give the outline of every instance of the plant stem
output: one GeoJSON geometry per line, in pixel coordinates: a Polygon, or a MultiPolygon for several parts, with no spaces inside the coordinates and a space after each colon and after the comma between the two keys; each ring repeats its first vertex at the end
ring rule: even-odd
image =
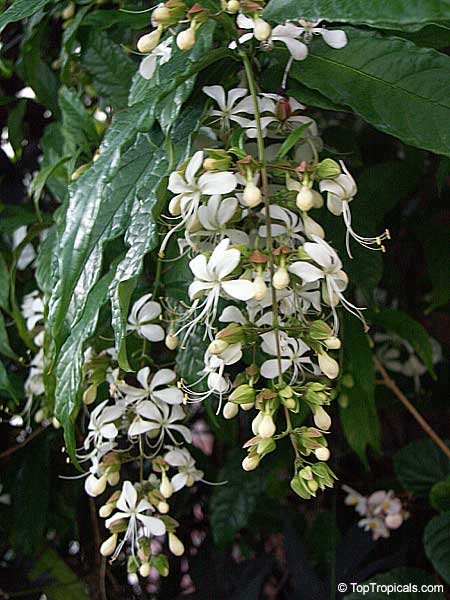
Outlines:
{"type": "Polygon", "coordinates": [[[394,394],[402,403],[415,419],[425,432],[444,453],[450,459],[450,449],[440,437],[432,428],[398,387],[394,380],[389,376],[386,370],[378,358],[375,355],[373,358],[376,368],[382,376],[381,383],[393,392],[394,394]]]}

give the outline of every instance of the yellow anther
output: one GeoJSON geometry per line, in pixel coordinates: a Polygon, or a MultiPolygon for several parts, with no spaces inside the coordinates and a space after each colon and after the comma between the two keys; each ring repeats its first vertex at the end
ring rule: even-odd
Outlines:
{"type": "Polygon", "coordinates": [[[383,245],[381,245],[381,249],[382,253],[385,253],[386,251],[385,246],[383,245]]]}
{"type": "Polygon", "coordinates": [[[388,240],[391,240],[391,237],[389,229],[386,229],[385,232],[386,236],[388,240]]]}
{"type": "Polygon", "coordinates": [[[376,240],[377,245],[381,246],[381,241],[380,237],[377,237],[376,240]]]}
{"type": "Polygon", "coordinates": [[[183,404],[187,404],[189,399],[187,392],[186,394],[185,392],[183,400],[183,404]]]}

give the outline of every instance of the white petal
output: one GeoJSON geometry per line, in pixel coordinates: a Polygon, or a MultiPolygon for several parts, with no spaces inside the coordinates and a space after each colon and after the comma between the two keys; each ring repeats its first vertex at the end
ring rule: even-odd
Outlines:
{"type": "Polygon", "coordinates": [[[196,278],[205,281],[211,281],[212,277],[208,269],[206,257],[202,253],[190,261],[189,266],[192,272],[196,278]]]}
{"type": "Polygon", "coordinates": [[[159,325],[155,324],[150,324],[146,325],[138,326],[139,333],[150,342],[157,342],[162,341],[165,337],[165,332],[163,328],[159,325]]]}
{"type": "Polygon", "coordinates": [[[116,426],[112,423],[110,423],[101,427],[101,434],[104,438],[109,439],[113,439],[118,435],[118,431],[116,426]]]}
{"type": "Polygon", "coordinates": [[[225,225],[233,216],[238,206],[238,202],[236,198],[230,197],[220,202],[217,213],[217,220],[219,225],[225,225]]]}
{"type": "Polygon", "coordinates": [[[155,390],[157,387],[171,383],[176,380],[176,374],[174,370],[164,368],[157,371],[154,375],[151,381],[150,388],[151,391],[155,390]]]}
{"type": "Polygon", "coordinates": [[[248,94],[248,90],[245,88],[234,88],[228,92],[228,100],[227,105],[230,110],[234,105],[237,100],[248,94]]]}
{"type": "Polygon", "coordinates": [[[304,43],[294,39],[286,37],[277,38],[272,35],[272,39],[278,39],[286,45],[292,57],[296,60],[303,60],[307,57],[308,51],[308,47],[304,43]]]}
{"type": "Polygon", "coordinates": [[[136,517],[146,528],[150,533],[156,536],[164,535],[166,532],[166,527],[163,521],[155,517],[142,515],[143,514],[137,514],[136,517]]]}
{"type": "MultiPolygon", "coordinates": [[[[277,378],[279,374],[278,359],[269,359],[264,362],[261,366],[261,375],[268,379],[272,379],[277,378]]],[[[292,365],[292,361],[285,359],[281,359],[281,369],[283,373],[292,365]]]]}
{"type": "Polygon", "coordinates": [[[178,491],[183,488],[186,484],[188,479],[188,474],[186,473],[178,473],[171,479],[171,483],[174,489],[174,492],[178,491]]]}
{"type": "Polygon", "coordinates": [[[228,385],[224,377],[221,376],[217,373],[210,373],[207,380],[209,389],[212,390],[218,394],[224,394],[228,389],[228,385]]]}
{"type": "Polygon", "coordinates": [[[318,264],[327,269],[333,266],[333,253],[325,246],[315,243],[308,242],[304,244],[304,249],[307,254],[318,264]]]}
{"type": "Polygon", "coordinates": [[[288,271],[301,278],[304,282],[308,283],[316,281],[324,277],[323,272],[315,266],[303,261],[298,261],[289,266],[288,271]]]}
{"type": "Polygon", "coordinates": [[[327,207],[330,212],[336,216],[340,216],[342,214],[343,210],[343,201],[337,196],[333,194],[329,193],[327,196],[327,207]]]}
{"type": "Polygon", "coordinates": [[[142,307],[138,312],[139,320],[140,323],[148,322],[153,320],[157,318],[161,313],[161,307],[159,303],[152,301],[148,301],[150,302],[145,303],[142,307]]]}
{"type": "Polygon", "coordinates": [[[192,184],[195,180],[195,175],[202,165],[203,161],[204,155],[202,151],[197,151],[193,156],[187,166],[185,172],[185,177],[188,184],[192,184]]]}
{"type": "Polygon", "coordinates": [[[140,416],[145,418],[150,419],[159,423],[161,422],[162,418],[161,412],[153,402],[149,401],[143,401],[139,403],[137,411],[140,416]]]}
{"type": "Polygon", "coordinates": [[[219,85],[215,85],[211,86],[206,86],[202,88],[204,93],[215,100],[222,111],[226,110],[225,92],[223,87],[219,85]]]}
{"type": "Polygon", "coordinates": [[[141,62],[139,68],[139,73],[143,78],[148,80],[152,78],[156,69],[157,63],[157,57],[151,54],[144,58],[141,62]]]}
{"type": "Polygon", "coordinates": [[[216,278],[220,280],[232,273],[239,265],[241,257],[240,251],[236,249],[229,249],[221,255],[213,253],[208,264],[209,270],[216,274],[216,278]]]}
{"type": "Polygon", "coordinates": [[[240,13],[237,18],[237,24],[240,29],[252,29],[253,31],[254,25],[254,20],[250,18],[245,16],[244,14],[240,13]]]}
{"type": "Polygon", "coordinates": [[[143,434],[156,429],[160,429],[160,426],[154,423],[145,420],[137,419],[130,426],[128,430],[128,436],[132,437],[143,434]]]}
{"type": "Polygon", "coordinates": [[[188,427],[187,427],[183,425],[172,425],[172,424],[168,427],[170,430],[174,430],[181,434],[187,443],[191,443],[192,441],[192,434],[188,427]]]}
{"type": "Polygon", "coordinates": [[[148,381],[150,373],[150,369],[148,366],[139,370],[136,377],[138,382],[142,387],[143,389],[147,390],[148,388],[148,381]]]}
{"type": "Polygon", "coordinates": [[[178,404],[182,404],[184,396],[182,391],[176,387],[171,387],[160,390],[158,390],[153,393],[153,397],[158,400],[166,403],[172,405],[178,404]]]}
{"type": "Polygon", "coordinates": [[[136,506],[137,498],[137,493],[135,488],[130,481],[125,481],[123,484],[121,495],[117,503],[117,508],[127,513],[127,510],[136,506]]]}
{"type": "Polygon", "coordinates": [[[176,194],[180,194],[191,191],[191,189],[182,176],[177,172],[172,172],[169,178],[168,189],[172,192],[176,194]]]}
{"type": "Polygon", "coordinates": [[[253,282],[246,280],[240,279],[235,280],[222,282],[221,286],[226,293],[233,298],[240,300],[247,301],[254,297],[255,291],[253,282]]]}
{"type": "Polygon", "coordinates": [[[237,182],[235,175],[229,172],[220,172],[216,173],[208,172],[200,176],[198,183],[202,193],[207,195],[220,194],[224,194],[232,192],[236,188],[237,182]]]}
{"type": "Polygon", "coordinates": [[[341,30],[333,30],[331,31],[324,28],[318,28],[318,30],[322,36],[325,42],[331,47],[337,49],[343,48],[347,43],[347,37],[345,32],[341,30]]]}
{"type": "Polygon", "coordinates": [[[219,319],[220,322],[236,322],[244,325],[246,321],[243,314],[237,307],[231,306],[227,306],[223,311],[221,316],[219,319]]]}

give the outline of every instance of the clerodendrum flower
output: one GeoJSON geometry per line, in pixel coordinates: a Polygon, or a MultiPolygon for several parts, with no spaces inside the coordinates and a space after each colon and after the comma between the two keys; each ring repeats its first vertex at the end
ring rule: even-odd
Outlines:
{"type": "Polygon", "coordinates": [[[201,480],[204,474],[202,471],[196,468],[195,460],[193,458],[187,448],[180,448],[172,446],[167,446],[168,452],[164,455],[164,459],[170,466],[178,469],[178,473],[171,478],[171,483],[175,492],[186,486],[190,487],[197,481],[201,480]]]}
{"type": "Polygon", "coordinates": [[[138,371],[136,378],[141,387],[136,387],[120,381],[117,385],[118,390],[125,395],[125,400],[126,404],[136,401],[150,399],[155,403],[181,404],[183,400],[183,395],[179,389],[175,386],[171,385],[176,379],[176,374],[173,370],[165,368],[159,370],[152,375],[149,367],[144,367],[138,371]]]}
{"type": "Polygon", "coordinates": [[[157,536],[166,534],[166,527],[163,521],[155,517],[144,514],[145,512],[154,510],[151,504],[144,498],[138,501],[138,497],[137,492],[133,484],[129,480],[123,483],[122,491],[116,505],[118,512],[114,513],[106,522],[106,527],[110,527],[116,522],[123,520],[128,520],[128,525],[122,541],[117,548],[112,558],[113,560],[117,557],[126,541],[130,540],[133,553],[135,548],[138,537],[138,530],[139,526],[143,526],[149,534],[157,536]]]}
{"type": "Polygon", "coordinates": [[[243,98],[249,94],[247,88],[235,88],[226,93],[223,87],[219,85],[203,86],[203,92],[217,102],[219,110],[214,109],[209,112],[210,116],[214,117],[219,121],[222,128],[227,129],[231,126],[231,122],[235,122],[242,126],[247,126],[249,119],[237,115],[244,113],[249,113],[253,114],[254,110],[251,97],[243,98]]]}
{"type": "Polygon", "coordinates": [[[177,423],[185,418],[185,414],[181,406],[175,405],[171,407],[164,403],[157,405],[152,402],[144,400],[140,402],[136,405],[136,416],[128,431],[129,436],[133,437],[137,435],[148,434],[151,439],[157,438],[156,446],[159,447],[163,442],[166,434],[174,444],[178,442],[175,440],[173,432],[178,432],[189,444],[192,440],[192,435],[187,426],[177,423]]]}
{"type": "Polygon", "coordinates": [[[340,49],[346,46],[347,42],[347,38],[346,33],[342,30],[329,30],[323,27],[318,27],[322,21],[310,22],[306,20],[300,20],[299,23],[300,27],[297,29],[301,29],[303,34],[304,39],[308,40],[313,35],[320,35],[326,44],[335,49],[340,49]]]}
{"type": "Polygon", "coordinates": [[[107,406],[108,400],[105,400],[96,407],[92,412],[90,416],[90,421],[88,427],[89,432],[84,442],[84,448],[88,449],[91,443],[95,446],[99,446],[104,439],[109,440],[113,440],[118,434],[118,430],[114,422],[118,419],[120,419],[123,413],[123,408],[118,405],[113,405],[107,406]]]}
{"type": "Polygon", "coordinates": [[[156,302],[150,300],[152,294],[150,293],[145,295],[135,302],[130,313],[127,326],[127,331],[136,331],[137,334],[152,342],[162,341],[165,336],[164,330],[159,324],[151,323],[161,315],[161,306],[156,302]]]}
{"type": "Polygon", "coordinates": [[[164,64],[170,60],[172,52],[171,43],[172,45],[173,38],[171,37],[161,43],[147,56],[140,62],[139,72],[142,77],[148,80],[152,78],[158,65],[164,64]]]}
{"type": "MultiPolygon", "coordinates": [[[[279,365],[281,368],[282,374],[292,367],[293,371],[293,379],[297,379],[298,375],[302,372],[305,364],[311,364],[311,359],[304,354],[311,349],[300,339],[294,339],[281,332],[280,337],[280,344],[281,348],[279,364],[277,359],[269,359],[263,362],[261,369],[261,375],[268,379],[275,379],[279,374],[279,365]]],[[[264,352],[273,356],[277,356],[277,346],[275,336],[275,332],[270,332],[262,335],[263,341],[261,348],[264,352]]]]}

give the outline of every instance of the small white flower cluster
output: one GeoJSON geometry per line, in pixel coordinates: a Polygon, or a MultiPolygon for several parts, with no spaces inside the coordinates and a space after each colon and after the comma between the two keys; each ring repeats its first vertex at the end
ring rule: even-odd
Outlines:
{"type": "Polygon", "coordinates": [[[409,516],[409,514],[403,507],[401,500],[396,496],[392,490],[387,491],[381,490],[375,492],[368,496],[364,496],[348,486],[344,485],[341,488],[348,493],[344,501],[346,505],[354,507],[356,512],[364,518],[359,520],[358,525],[366,531],[371,531],[374,540],[381,538],[388,538],[390,535],[390,530],[398,529],[409,516]]]}

